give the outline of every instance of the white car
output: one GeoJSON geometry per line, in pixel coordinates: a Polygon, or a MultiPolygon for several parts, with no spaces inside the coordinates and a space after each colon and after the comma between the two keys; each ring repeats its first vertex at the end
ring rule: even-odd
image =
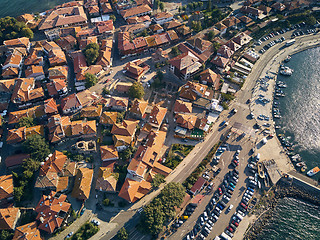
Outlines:
{"type": "Polygon", "coordinates": [[[73,232],[70,232],[66,237],[66,238],[70,238],[73,234],[73,232]]]}
{"type": "Polygon", "coordinates": [[[228,213],[233,207],[232,203],[228,208],[228,213]]]}

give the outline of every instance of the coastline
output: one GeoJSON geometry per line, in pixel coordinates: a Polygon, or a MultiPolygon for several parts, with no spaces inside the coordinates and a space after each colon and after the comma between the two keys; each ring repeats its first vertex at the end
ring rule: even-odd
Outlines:
{"type": "MultiPolygon", "coordinates": [[[[297,42],[296,44],[277,51],[268,59],[268,55],[264,54],[260,58],[254,67],[258,68],[258,64],[263,64],[262,68],[259,72],[258,77],[253,79],[254,85],[252,93],[252,97],[254,96],[255,90],[258,85],[259,85],[258,80],[271,72],[275,77],[269,82],[271,86],[270,90],[271,96],[271,100],[269,105],[266,109],[268,112],[272,121],[272,123],[270,127],[270,131],[275,134],[275,128],[272,116],[272,107],[274,99],[274,93],[276,81],[276,77],[278,73],[279,67],[282,61],[289,55],[293,55],[295,54],[311,48],[320,47],[320,35],[318,34],[311,36],[305,36],[296,38],[297,42]]],[[[253,229],[257,228],[257,224],[261,224],[260,231],[264,225],[260,223],[271,218],[276,203],[274,202],[270,208],[263,213],[263,215],[257,214],[253,214],[250,216],[246,216],[240,224],[241,227],[237,229],[246,229],[244,230],[237,230],[234,235],[234,239],[253,239],[245,236],[251,236],[253,229]]],[[[282,174],[287,173],[292,170],[295,171],[292,163],[281,144],[277,136],[271,140],[264,147],[259,150],[264,150],[266,156],[274,151],[271,150],[276,146],[280,150],[278,155],[279,159],[276,161],[282,174]]],[[[250,107],[251,112],[255,112],[256,106],[251,102],[250,107]]],[[[255,113],[255,117],[259,116],[255,113]]]]}

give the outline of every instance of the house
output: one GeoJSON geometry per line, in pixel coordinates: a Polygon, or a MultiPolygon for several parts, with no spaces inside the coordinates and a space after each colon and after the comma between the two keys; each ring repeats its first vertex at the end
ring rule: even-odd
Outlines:
{"type": "Polygon", "coordinates": [[[197,57],[189,51],[182,54],[181,54],[174,58],[170,60],[169,61],[170,66],[170,70],[177,76],[182,79],[185,80],[191,77],[197,73],[201,69],[202,65],[197,57]]]}
{"type": "Polygon", "coordinates": [[[131,41],[130,34],[129,32],[119,32],[118,35],[118,47],[120,55],[125,56],[130,55],[128,54],[133,54],[135,49],[134,45],[131,41]]]}
{"type": "Polygon", "coordinates": [[[110,3],[106,2],[101,3],[100,1],[102,14],[108,14],[113,12],[113,10],[110,3]]]}
{"type": "Polygon", "coordinates": [[[100,37],[105,37],[109,36],[113,34],[114,30],[113,20],[108,20],[104,21],[100,21],[95,23],[97,34],[100,37]]]}
{"type": "Polygon", "coordinates": [[[46,30],[54,28],[59,28],[71,26],[86,26],[87,24],[87,17],[84,11],[82,6],[75,6],[71,7],[67,7],[57,8],[48,13],[43,20],[39,25],[39,30],[46,30]]]}
{"type": "Polygon", "coordinates": [[[77,47],[77,42],[76,38],[71,35],[66,35],[68,36],[62,37],[56,40],[56,42],[59,46],[62,49],[67,52],[71,51],[71,50],[75,49],[76,45],[77,47]]]}
{"type": "Polygon", "coordinates": [[[174,105],[173,111],[175,114],[180,113],[192,113],[192,103],[177,99],[174,105]]]}
{"type": "Polygon", "coordinates": [[[235,27],[236,27],[239,22],[240,24],[240,20],[233,16],[230,17],[226,18],[221,22],[228,28],[235,27]]]}
{"type": "Polygon", "coordinates": [[[113,40],[111,39],[101,40],[100,53],[96,63],[97,65],[101,65],[102,66],[104,70],[108,70],[112,65],[112,60],[111,55],[113,44],[113,40]]]}
{"type": "Polygon", "coordinates": [[[51,80],[57,79],[61,79],[65,81],[67,81],[68,77],[68,66],[54,66],[56,67],[49,68],[48,71],[48,78],[51,80]]]}
{"type": "Polygon", "coordinates": [[[231,40],[229,41],[224,45],[228,47],[234,52],[238,51],[241,47],[240,45],[231,40]]]}
{"type": "Polygon", "coordinates": [[[241,20],[241,22],[245,23],[243,24],[247,24],[253,21],[252,20],[252,19],[244,15],[240,17],[239,16],[239,20],[241,20]]]}
{"type": "Polygon", "coordinates": [[[9,79],[5,80],[0,80],[0,92],[3,94],[11,94],[13,91],[15,85],[16,79],[9,79]]]}
{"type": "Polygon", "coordinates": [[[181,86],[178,91],[180,92],[179,96],[180,98],[189,100],[193,101],[197,99],[198,97],[202,97],[205,96],[208,87],[205,85],[189,81],[185,84],[186,85],[181,86]]]}
{"type": "Polygon", "coordinates": [[[169,58],[168,53],[161,48],[158,48],[152,55],[152,60],[156,63],[165,63],[169,58]]]}
{"type": "Polygon", "coordinates": [[[84,55],[80,49],[79,51],[75,51],[71,53],[71,57],[73,61],[74,71],[75,75],[76,74],[79,72],[80,72],[83,67],[87,67],[86,59],[84,55]]]}
{"type": "Polygon", "coordinates": [[[275,9],[277,11],[281,12],[285,10],[286,8],[286,7],[283,3],[279,2],[274,3],[272,6],[271,4],[271,8],[275,9]]]}
{"type": "Polygon", "coordinates": [[[85,168],[79,168],[75,179],[74,187],[72,192],[72,196],[76,198],[81,201],[85,201],[89,198],[91,187],[92,180],[93,176],[93,169],[85,168]]]}
{"type": "Polygon", "coordinates": [[[66,65],[67,63],[66,57],[65,54],[59,46],[59,49],[55,49],[55,48],[49,51],[48,55],[49,59],[50,67],[66,65]]]}
{"type": "Polygon", "coordinates": [[[16,104],[20,104],[25,103],[31,101],[38,101],[44,98],[44,92],[42,88],[43,87],[35,88],[35,80],[32,78],[20,78],[16,80],[16,83],[11,97],[11,101],[16,104]]]}
{"type": "Polygon", "coordinates": [[[25,77],[28,78],[34,78],[34,80],[41,80],[45,78],[45,74],[43,70],[43,67],[40,65],[31,65],[27,67],[25,71],[25,77]]]}
{"type": "Polygon", "coordinates": [[[27,57],[24,61],[24,65],[26,66],[33,65],[38,65],[43,66],[44,63],[42,54],[43,56],[42,48],[40,47],[34,47],[36,48],[32,48],[32,49],[27,57]]]}
{"type": "Polygon", "coordinates": [[[17,78],[19,74],[19,69],[14,67],[9,67],[7,68],[2,71],[2,75],[1,75],[4,79],[17,78]]]}
{"type": "Polygon", "coordinates": [[[28,127],[30,128],[23,127],[16,129],[11,129],[8,131],[7,140],[6,140],[8,144],[14,144],[19,143],[26,140],[27,138],[28,137],[34,135],[39,135],[43,136],[44,134],[44,129],[42,125],[36,125],[38,126],[28,127]]]}
{"type": "Polygon", "coordinates": [[[43,51],[47,54],[52,50],[56,49],[55,50],[61,49],[55,42],[51,41],[44,41],[46,42],[42,42],[41,44],[43,51]]]}
{"type": "Polygon", "coordinates": [[[88,36],[84,38],[81,38],[79,41],[79,46],[80,50],[84,50],[86,47],[88,45],[92,43],[94,43],[98,44],[98,40],[96,36],[88,36]]]}
{"type": "Polygon", "coordinates": [[[37,118],[38,115],[40,117],[45,114],[44,113],[43,108],[42,110],[40,106],[39,107],[35,106],[36,107],[28,108],[23,110],[13,111],[9,113],[8,118],[8,124],[17,124],[21,118],[29,117],[32,118],[37,118]],[[37,111],[37,116],[36,114],[37,111]]]}
{"type": "Polygon", "coordinates": [[[37,227],[37,223],[35,220],[34,222],[28,223],[24,225],[17,227],[16,228],[12,240],[43,240],[43,238],[41,237],[39,229],[37,227]]]}
{"type": "Polygon", "coordinates": [[[192,47],[196,49],[196,51],[200,52],[200,54],[204,52],[205,51],[210,50],[212,43],[209,41],[202,39],[204,38],[198,37],[195,37],[187,39],[186,43],[190,45],[192,47]]]}
{"type": "Polygon", "coordinates": [[[9,207],[7,208],[1,208],[0,211],[0,230],[14,230],[16,226],[18,220],[20,216],[20,212],[19,208],[13,207],[9,207]]]}
{"type": "Polygon", "coordinates": [[[269,7],[265,5],[260,4],[262,5],[259,5],[259,8],[257,8],[263,12],[263,14],[268,15],[272,9],[272,8],[269,7]]]}
{"type": "Polygon", "coordinates": [[[15,49],[14,49],[12,53],[10,53],[3,64],[2,69],[3,71],[7,69],[8,68],[15,68],[19,71],[21,69],[23,60],[23,56],[21,52],[15,49]]]}
{"type": "Polygon", "coordinates": [[[101,167],[99,168],[98,177],[96,183],[95,189],[102,192],[107,192],[112,193],[116,192],[117,179],[116,178],[112,168],[106,167],[101,167]]]}
{"type": "Polygon", "coordinates": [[[222,22],[218,22],[220,23],[217,23],[214,25],[216,29],[217,28],[219,30],[221,35],[225,34],[227,29],[227,25],[226,27],[222,22]]]}
{"type": "Polygon", "coordinates": [[[221,56],[216,55],[218,56],[216,56],[212,59],[211,63],[223,69],[225,69],[229,61],[229,59],[221,56]]]}
{"type": "Polygon", "coordinates": [[[174,31],[176,30],[169,30],[166,32],[169,39],[170,39],[171,43],[177,42],[179,39],[179,38],[176,32],[174,31]]]}
{"type": "Polygon", "coordinates": [[[28,52],[29,50],[31,45],[30,40],[29,38],[25,37],[20,37],[22,38],[18,38],[4,41],[3,43],[8,49],[11,48],[25,48],[28,52]]]}
{"type": "Polygon", "coordinates": [[[234,53],[234,51],[232,51],[228,46],[224,45],[223,45],[218,49],[217,54],[219,56],[221,56],[227,58],[231,58],[234,53]]]}
{"type": "Polygon", "coordinates": [[[13,192],[14,194],[13,187],[13,178],[11,174],[9,175],[4,175],[0,176],[0,184],[1,188],[0,189],[0,203],[1,205],[8,202],[13,200],[13,192]]]}
{"type": "Polygon", "coordinates": [[[152,24],[154,25],[150,25],[149,28],[153,33],[160,33],[164,31],[164,30],[161,26],[160,24],[152,24]]]}
{"type": "Polygon", "coordinates": [[[252,39],[252,37],[248,36],[246,33],[242,32],[236,36],[232,39],[233,41],[241,46],[243,46],[249,43],[252,39]]]}
{"type": "Polygon", "coordinates": [[[79,82],[84,82],[86,79],[86,74],[91,74],[97,77],[99,77],[103,69],[104,68],[100,65],[91,65],[88,67],[82,67],[78,73],[76,75],[76,80],[79,82]]]}
{"type": "Polygon", "coordinates": [[[243,6],[240,8],[240,12],[241,12],[248,15],[249,17],[251,16],[257,18],[261,17],[262,13],[262,11],[253,7],[249,6],[243,6]]]}
{"type": "Polygon", "coordinates": [[[122,32],[127,32],[131,34],[136,34],[143,31],[143,30],[147,29],[147,25],[144,23],[138,23],[136,24],[132,24],[121,26],[120,29],[122,32]]]}
{"type": "Polygon", "coordinates": [[[111,109],[112,110],[118,111],[122,112],[127,110],[129,102],[129,99],[124,97],[120,97],[112,96],[109,100],[109,101],[106,105],[106,107],[111,109]]]}
{"type": "Polygon", "coordinates": [[[217,74],[210,69],[207,69],[200,73],[200,81],[205,84],[209,84],[212,85],[213,89],[217,91],[220,87],[220,75],[217,74]]]}
{"type": "Polygon", "coordinates": [[[149,103],[143,100],[135,99],[134,100],[129,111],[135,118],[140,119],[144,119],[146,111],[148,104],[149,103]]]}
{"type": "Polygon", "coordinates": [[[153,127],[157,129],[159,129],[166,115],[167,111],[167,109],[156,105],[154,105],[149,116],[148,123],[153,127]]]}
{"type": "Polygon", "coordinates": [[[99,119],[102,113],[102,105],[99,105],[95,106],[89,106],[81,109],[81,115],[79,115],[83,118],[94,119],[99,119]]]}
{"type": "Polygon", "coordinates": [[[138,17],[137,16],[129,18],[126,20],[128,24],[144,24],[146,28],[150,26],[151,22],[151,19],[149,15],[146,15],[138,17]]]}
{"type": "Polygon", "coordinates": [[[191,114],[187,114],[177,113],[175,117],[176,121],[176,124],[181,127],[190,130],[194,129],[196,125],[197,120],[197,116],[191,114]]]}
{"type": "Polygon", "coordinates": [[[141,59],[137,59],[133,61],[127,63],[124,68],[126,71],[125,70],[125,75],[137,81],[139,81],[142,76],[150,69],[149,65],[148,65],[140,60],[141,59]]]}
{"type": "Polygon", "coordinates": [[[100,146],[100,149],[101,159],[103,162],[110,161],[118,160],[119,158],[118,152],[116,148],[112,145],[108,146],[100,146]]]}
{"type": "Polygon", "coordinates": [[[58,112],[58,110],[56,102],[53,98],[49,98],[44,101],[43,108],[45,114],[49,116],[50,115],[57,114],[58,112]]]}
{"type": "Polygon", "coordinates": [[[62,79],[55,79],[50,82],[46,84],[47,89],[48,91],[48,95],[51,97],[57,97],[66,95],[68,91],[66,81],[62,79]]]}
{"type": "Polygon", "coordinates": [[[136,132],[136,128],[138,124],[138,121],[124,120],[120,123],[115,123],[112,128],[111,133],[113,134],[114,146],[118,149],[116,150],[121,151],[123,150],[133,142],[135,133],[136,132]]]}
{"type": "Polygon", "coordinates": [[[121,16],[126,20],[129,18],[137,16],[141,16],[148,15],[152,13],[152,9],[147,5],[143,5],[139,6],[120,11],[121,16]]]}
{"type": "Polygon", "coordinates": [[[204,178],[200,177],[192,187],[190,190],[190,192],[194,195],[195,195],[200,192],[201,192],[201,191],[204,187],[207,181],[204,178]]]}
{"type": "Polygon", "coordinates": [[[71,123],[70,118],[67,116],[63,116],[62,118],[59,114],[57,115],[51,116],[48,120],[48,122],[47,126],[49,130],[49,140],[51,143],[55,143],[61,141],[66,135],[65,131],[67,128],[71,123]]]}
{"type": "Polygon", "coordinates": [[[30,156],[29,154],[21,153],[22,154],[17,154],[9,156],[5,159],[5,163],[7,168],[11,168],[18,167],[21,165],[22,165],[23,161],[29,158],[30,158],[30,156]]]}
{"type": "Polygon", "coordinates": [[[165,22],[163,25],[164,29],[167,30],[172,30],[177,28],[183,25],[181,24],[183,23],[178,22],[180,21],[174,20],[170,20],[172,21],[165,22]]]}
{"type": "Polygon", "coordinates": [[[82,108],[82,104],[81,103],[77,96],[77,94],[72,94],[62,99],[61,102],[60,107],[64,114],[73,113],[81,109],[82,108]]]}
{"type": "Polygon", "coordinates": [[[156,23],[161,25],[172,20],[173,20],[173,14],[172,14],[169,12],[158,12],[160,13],[156,13],[153,17],[153,21],[156,23]]]}
{"type": "Polygon", "coordinates": [[[151,190],[152,187],[150,182],[148,182],[144,180],[140,182],[138,181],[132,180],[128,178],[126,178],[125,182],[122,187],[120,191],[118,196],[126,200],[131,203],[133,203],[140,199],[151,190]]]}
{"type": "Polygon", "coordinates": [[[101,115],[100,120],[100,124],[109,125],[114,125],[117,121],[118,112],[103,112],[101,115]]]}
{"type": "Polygon", "coordinates": [[[183,25],[181,26],[177,28],[176,27],[176,32],[181,36],[179,37],[185,38],[190,37],[192,33],[192,30],[187,26],[183,25]]]}
{"type": "Polygon", "coordinates": [[[71,208],[71,204],[67,202],[67,195],[61,194],[51,191],[49,195],[42,195],[42,196],[38,204],[35,208],[37,215],[36,219],[39,221],[38,229],[39,229],[48,233],[51,234],[56,230],[59,229],[66,219],[68,218],[69,212],[71,208]]]}

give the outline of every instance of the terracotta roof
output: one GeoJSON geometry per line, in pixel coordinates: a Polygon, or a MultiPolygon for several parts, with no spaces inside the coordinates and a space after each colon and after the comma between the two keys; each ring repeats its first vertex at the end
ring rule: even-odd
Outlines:
{"type": "Polygon", "coordinates": [[[48,54],[49,58],[50,66],[63,65],[65,65],[67,62],[65,54],[62,50],[61,48],[57,49],[52,49],[48,54]]]}
{"type": "Polygon", "coordinates": [[[111,54],[112,50],[113,42],[110,38],[109,40],[103,40],[100,49],[100,53],[96,63],[98,65],[100,65],[104,67],[108,67],[111,66],[111,54]]]}
{"type": "Polygon", "coordinates": [[[187,69],[192,66],[197,62],[200,60],[193,54],[189,51],[184,53],[183,53],[174,58],[169,61],[170,64],[175,67],[179,70],[182,71],[183,69],[187,69]]]}
{"type": "Polygon", "coordinates": [[[235,52],[241,48],[241,46],[233,41],[231,40],[229,41],[225,44],[225,45],[229,47],[231,50],[235,52]]]}
{"type": "Polygon", "coordinates": [[[16,80],[14,79],[9,79],[7,80],[0,80],[0,92],[6,92],[11,93],[13,91],[15,83],[16,80]]]}
{"type": "Polygon", "coordinates": [[[81,103],[78,98],[76,94],[72,94],[62,99],[61,102],[60,106],[62,110],[65,110],[73,108],[77,108],[81,106],[81,103]]]}
{"type": "Polygon", "coordinates": [[[51,41],[46,41],[42,43],[41,42],[42,47],[48,52],[49,52],[54,49],[60,49],[60,48],[55,42],[51,41]]]}
{"type": "Polygon", "coordinates": [[[56,40],[57,44],[64,50],[66,51],[76,47],[77,42],[76,38],[71,35],[67,35],[69,36],[61,37],[61,38],[56,40]]]}
{"type": "Polygon", "coordinates": [[[102,110],[102,105],[99,105],[95,106],[89,106],[82,109],[81,110],[81,117],[86,118],[99,118],[101,116],[102,110]]]}
{"type": "Polygon", "coordinates": [[[192,104],[191,102],[187,102],[180,100],[177,99],[174,105],[174,113],[192,113],[192,104]]]}
{"type": "Polygon", "coordinates": [[[189,44],[197,49],[202,52],[208,50],[212,45],[213,44],[209,41],[202,39],[204,38],[198,37],[195,37],[187,39],[187,41],[189,44]]]}
{"type": "Polygon", "coordinates": [[[227,64],[229,61],[230,60],[226,58],[221,56],[216,56],[212,59],[211,63],[214,63],[212,64],[219,66],[217,67],[225,68],[227,64]]]}
{"type": "Polygon", "coordinates": [[[73,25],[78,24],[83,22],[87,22],[87,18],[85,13],[82,7],[74,6],[75,7],[71,7],[59,8],[54,10],[45,17],[43,21],[39,24],[39,30],[44,30],[53,28],[57,27],[61,27],[65,25],[73,25]]]}
{"type": "Polygon", "coordinates": [[[151,12],[153,10],[147,5],[143,5],[139,6],[124,10],[120,11],[120,15],[121,14],[123,18],[127,18],[137,15],[143,14],[147,14],[151,12]]]}
{"type": "Polygon", "coordinates": [[[49,96],[58,96],[59,94],[58,90],[59,91],[67,92],[67,85],[65,80],[63,79],[55,79],[50,82],[46,84],[46,85],[48,92],[49,96]]]}
{"type": "Polygon", "coordinates": [[[22,128],[14,129],[10,129],[8,132],[7,138],[6,140],[8,144],[13,144],[18,143],[24,141],[25,137],[25,132],[24,134],[25,128],[26,127],[20,127],[22,128]]]}
{"type": "Polygon", "coordinates": [[[167,112],[167,109],[159,106],[155,105],[151,111],[148,122],[157,126],[160,126],[162,123],[165,116],[167,112]]]}
{"type": "Polygon", "coordinates": [[[148,45],[144,37],[138,37],[134,39],[133,38],[133,43],[136,49],[147,47],[148,45]]]}
{"type": "Polygon", "coordinates": [[[110,3],[101,3],[101,5],[102,13],[105,14],[113,12],[113,10],[110,3]]]}
{"type": "Polygon", "coordinates": [[[44,71],[42,67],[43,66],[35,65],[30,65],[30,67],[29,65],[25,71],[25,74],[26,78],[35,78],[39,76],[43,75],[43,79],[45,77],[44,75],[44,71]]]}
{"type": "Polygon", "coordinates": [[[234,53],[235,52],[231,50],[228,46],[224,45],[223,45],[218,49],[217,54],[226,58],[230,58],[234,53]]]}
{"type": "Polygon", "coordinates": [[[103,33],[115,31],[114,30],[113,20],[106,20],[108,21],[104,21],[96,22],[95,25],[97,30],[99,34],[103,34],[103,33]]]}
{"type": "Polygon", "coordinates": [[[67,202],[66,201],[67,196],[63,194],[57,194],[57,193],[53,191],[48,195],[42,195],[42,196],[38,204],[35,209],[35,210],[38,214],[36,218],[39,222],[40,222],[38,227],[41,231],[42,230],[51,234],[56,230],[54,229],[60,228],[60,227],[64,220],[71,206],[71,204],[67,202]]]}
{"type": "Polygon", "coordinates": [[[118,159],[119,157],[117,149],[112,145],[108,146],[100,146],[101,159],[102,161],[113,160],[118,159]]]}
{"type": "Polygon", "coordinates": [[[135,99],[132,104],[131,109],[130,107],[130,112],[135,114],[141,117],[143,117],[145,113],[146,109],[148,105],[148,102],[142,100],[136,99],[135,99]]]}
{"type": "Polygon", "coordinates": [[[163,24],[164,28],[169,30],[170,29],[176,28],[182,25],[183,24],[176,20],[172,20],[163,24]]]}
{"type": "Polygon", "coordinates": [[[153,24],[155,25],[150,25],[149,28],[151,31],[156,32],[160,30],[164,30],[163,29],[160,24],[153,24]]]}
{"type": "Polygon", "coordinates": [[[68,66],[54,66],[56,67],[49,68],[48,71],[48,75],[49,79],[62,79],[66,81],[68,76],[68,66]]]}
{"type": "Polygon", "coordinates": [[[19,212],[19,208],[13,207],[10,207],[6,208],[0,209],[0,230],[10,230],[15,228],[16,223],[19,212]]]}
{"type": "Polygon", "coordinates": [[[179,34],[185,36],[191,34],[192,30],[188,27],[184,25],[181,26],[176,29],[176,30],[179,34]]]}
{"type": "Polygon", "coordinates": [[[196,100],[198,96],[204,96],[207,90],[207,86],[205,85],[189,81],[186,84],[180,87],[179,92],[180,92],[179,96],[182,98],[194,101],[195,100],[196,100]]]}
{"type": "Polygon", "coordinates": [[[98,177],[96,183],[95,189],[101,191],[111,192],[115,192],[116,190],[117,180],[115,177],[113,173],[113,169],[112,169],[108,167],[101,167],[99,168],[98,177]]]}
{"type": "Polygon", "coordinates": [[[172,171],[173,170],[161,164],[157,161],[156,161],[153,166],[152,171],[153,172],[166,176],[168,176],[172,171]]]}
{"type": "Polygon", "coordinates": [[[86,48],[86,46],[92,43],[98,43],[97,38],[96,36],[89,36],[84,39],[80,39],[79,46],[80,50],[82,50],[86,48]]]}
{"type": "Polygon", "coordinates": [[[252,22],[252,19],[244,15],[238,18],[243,22],[247,24],[247,23],[252,22]]]}
{"type": "Polygon", "coordinates": [[[100,123],[103,124],[112,124],[112,125],[116,123],[117,119],[117,117],[118,113],[116,112],[103,112],[100,118],[100,123]]]}
{"type": "Polygon", "coordinates": [[[252,39],[253,38],[249,36],[245,33],[242,32],[231,40],[235,41],[234,42],[242,46],[249,43],[252,39]]]}
{"type": "Polygon", "coordinates": [[[224,25],[228,27],[228,28],[237,24],[240,23],[240,20],[233,16],[232,16],[230,17],[229,17],[225,19],[222,21],[224,25]]]}
{"type": "Polygon", "coordinates": [[[214,72],[210,69],[207,69],[200,73],[200,79],[201,81],[205,81],[212,84],[215,90],[219,90],[218,89],[220,85],[220,76],[214,72]]]}
{"type": "Polygon", "coordinates": [[[22,54],[18,51],[14,50],[6,59],[4,63],[3,62],[3,67],[10,64],[13,65],[20,65],[20,62],[21,64],[23,58],[22,54]]]}
{"type": "Polygon", "coordinates": [[[132,137],[135,131],[139,121],[124,120],[119,124],[115,123],[112,128],[111,133],[115,135],[128,136],[132,137]]]}
{"type": "Polygon", "coordinates": [[[137,32],[142,31],[147,28],[145,23],[139,23],[135,24],[132,24],[121,26],[120,29],[122,32],[134,33],[137,32]]]}
{"type": "Polygon", "coordinates": [[[1,185],[0,192],[0,200],[6,199],[12,197],[13,197],[13,179],[12,175],[3,175],[1,176],[0,177],[0,187],[1,185]]]}
{"type": "Polygon", "coordinates": [[[24,133],[25,131],[25,138],[24,140],[28,138],[29,136],[38,135],[44,136],[44,127],[41,125],[35,125],[37,126],[28,127],[30,128],[25,128],[24,133]]]}
{"type": "Polygon", "coordinates": [[[42,53],[42,49],[39,47],[35,48],[33,48],[30,52],[28,56],[24,61],[24,65],[28,66],[29,65],[38,65],[42,63],[43,61],[42,53]]]}
{"type": "Polygon", "coordinates": [[[129,18],[126,20],[128,24],[135,24],[147,22],[151,22],[151,19],[149,15],[146,15],[142,16],[136,16],[129,18]]]}
{"type": "Polygon", "coordinates": [[[84,107],[88,106],[90,105],[99,98],[98,96],[86,89],[87,90],[82,91],[77,93],[77,97],[79,100],[83,108],[84,107]]]}
{"type": "Polygon", "coordinates": [[[128,106],[128,102],[129,102],[128,98],[120,97],[118,97],[112,96],[110,99],[108,106],[109,107],[122,107],[127,108],[128,106]]]}
{"type": "Polygon", "coordinates": [[[28,48],[30,44],[30,42],[29,38],[25,37],[20,37],[22,38],[18,38],[4,41],[3,44],[8,47],[23,47],[28,48]]]}
{"type": "Polygon", "coordinates": [[[46,114],[51,114],[58,113],[57,105],[55,100],[52,98],[48,99],[47,98],[44,102],[44,110],[46,114]]]}
{"type": "Polygon", "coordinates": [[[175,115],[176,121],[176,122],[179,126],[190,130],[194,129],[196,124],[197,118],[197,116],[190,114],[183,114],[179,113],[175,115]]]}
{"type": "Polygon", "coordinates": [[[132,180],[128,178],[126,178],[125,182],[122,187],[119,193],[119,197],[120,197],[132,203],[140,199],[151,190],[151,185],[150,183],[143,180],[140,182],[132,180]]]}
{"type": "Polygon", "coordinates": [[[8,118],[8,123],[10,124],[14,124],[18,123],[21,118],[26,117],[36,118],[35,111],[37,107],[32,107],[27,109],[15,111],[14,112],[10,112],[8,118]]]}
{"type": "Polygon", "coordinates": [[[174,30],[170,30],[166,32],[170,40],[173,41],[180,39],[179,38],[177,34],[174,30]]]}
{"type": "Polygon", "coordinates": [[[96,76],[103,70],[101,65],[90,65],[89,67],[85,67],[81,68],[80,72],[77,73],[76,76],[77,81],[85,81],[86,77],[84,76],[88,73],[96,76]]]}
{"type": "Polygon", "coordinates": [[[55,151],[54,153],[49,155],[48,159],[45,160],[41,166],[39,172],[39,176],[43,176],[50,172],[62,173],[62,170],[66,162],[67,158],[68,157],[61,152],[56,150],[55,151]]]}
{"type": "Polygon", "coordinates": [[[82,67],[87,67],[87,65],[85,57],[81,50],[77,51],[75,51],[71,53],[71,56],[73,60],[74,70],[75,74],[76,73],[80,72],[82,67]]]}
{"type": "Polygon", "coordinates": [[[221,31],[227,28],[223,23],[219,22],[220,23],[215,24],[215,27],[219,30],[221,31]]]}
{"type": "Polygon", "coordinates": [[[93,175],[93,170],[88,168],[79,168],[75,180],[74,187],[72,192],[72,196],[80,200],[85,201],[89,198],[91,188],[91,184],[93,175]]]}
{"type": "Polygon", "coordinates": [[[14,67],[8,67],[2,71],[2,76],[3,78],[7,78],[18,77],[19,71],[19,69],[14,67]]]}
{"type": "Polygon", "coordinates": [[[262,12],[262,11],[253,7],[249,6],[242,6],[240,9],[240,11],[245,13],[250,14],[254,16],[258,16],[263,13],[262,12]]]}
{"type": "Polygon", "coordinates": [[[37,222],[32,222],[24,225],[20,226],[15,229],[15,232],[12,240],[43,240],[43,238],[41,237],[39,229],[37,227],[37,222]]]}
{"type": "Polygon", "coordinates": [[[23,154],[18,154],[9,156],[5,159],[5,163],[7,168],[13,167],[19,165],[21,165],[25,159],[29,158],[30,156],[29,154],[21,153],[23,154]]]}

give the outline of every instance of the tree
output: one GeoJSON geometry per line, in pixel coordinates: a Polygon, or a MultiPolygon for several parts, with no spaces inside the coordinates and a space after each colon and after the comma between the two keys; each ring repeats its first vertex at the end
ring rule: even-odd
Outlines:
{"type": "Polygon", "coordinates": [[[21,33],[22,35],[28,38],[33,39],[34,35],[33,31],[29,28],[25,27],[26,28],[22,28],[21,33]]]}
{"type": "Polygon", "coordinates": [[[199,1],[198,3],[198,7],[201,9],[203,6],[203,2],[199,1]]]}
{"type": "Polygon", "coordinates": [[[109,206],[110,204],[110,199],[106,198],[105,198],[102,203],[104,206],[109,206]]]}
{"type": "Polygon", "coordinates": [[[145,37],[148,36],[148,32],[147,29],[145,29],[141,32],[141,36],[145,37]]]}
{"type": "Polygon", "coordinates": [[[118,112],[117,115],[117,121],[116,119],[117,123],[121,123],[123,121],[125,114],[124,110],[123,112],[118,112]]]}
{"type": "Polygon", "coordinates": [[[104,87],[102,91],[103,95],[107,95],[110,94],[110,90],[105,87],[104,87]]]}
{"type": "Polygon", "coordinates": [[[24,193],[24,187],[22,186],[18,187],[14,187],[14,201],[16,202],[20,202],[22,197],[24,193]]]}
{"type": "Polygon", "coordinates": [[[158,70],[156,74],[156,76],[160,81],[161,83],[164,77],[163,72],[159,70],[158,70]]]}
{"type": "Polygon", "coordinates": [[[112,14],[110,16],[111,21],[112,19],[114,23],[116,20],[116,16],[112,14]]]}
{"type": "Polygon", "coordinates": [[[128,93],[131,98],[135,98],[142,99],[145,93],[144,90],[144,88],[140,82],[135,82],[131,87],[130,85],[129,91],[128,93]]]}
{"type": "Polygon", "coordinates": [[[164,11],[164,3],[162,2],[160,2],[159,5],[160,10],[163,11],[164,11]]]}
{"type": "Polygon", "coordinates": [[[44,160],[50,153],[49,145],[48,144],[42,136],[38,135],[32,135],[28,137],[27,138],[23,145],[27,153],[30,153],[32,159],[33,159],[40,162],[44,160]]]}
{"type": "Polygon", "coordinates": [[[133,148],[129,147],[127,148],[123,151],[119,152],[119,158],[123,161],[129,161],[130,157],[131,159],[132,153],[133,155],[132,149],[133,148]]]}
{"type": "Polygon", "coordinates": [[[182,6],[182,11],[186,11],[186,6],[182,6]]]}
{"type": "Polygon", "coordinates": [[[175,57],[179,55],[180,53],[180,51],[177,46],[176,46],[172,47],[172,48],[170,52],[170,54],[171,54],[175,57]]]}
{"type": "Polygon", "coordinates": [[[98,81],[97,77],[94,75],[90,73],[86,73],[85,76],[85,84],[86,88],[89,88],[95,85],[98,81]]]}
{"type": "Polygon", "coordinates": [[[87,63],[90,65],[94,64],[97,59],[99,55],[99,45],[96,43],[91,43],[87,45],[83,52],[86,58],[87,63]]]}
{"type": "Polygon", "coordinates": [[[146,231],[153,235],[155,235],[159,233],[162,229],[164,224],[165,219],[165,215],[163,212],[163,205],[160,199],[159,198],[155,198],[152,202],[151,204],[147,205],[142,213],[141,220],[141,224],[146,231]]]}
{"type": "Polygon", "coordinates": [[[35,125],[34,123],[34,119],[31,117],[23,117],[21,118],[20,118],[18,122],[18,126],[19,128],[22,127],[31,127],[35,125]]]}
{"type": "Polygon", "coordinates": [[[207,11],[211,11],[212,9],[212,5],[211,0],[208,0],[207,7],[207,11]]]}
{"type": "Polygon", "coordinates": [[[33,33],[31,29],[27,27],[25,23],[17,21],[15,18],[11,17],[0,18],[0,39],[1,43],[2,41],[20,37],[24,37],[33,38],[33,33]]]}
{"type": "Polygon", "coordinates": [[[218,49],[219,49],[221,45],[217,42],[213,42],[213,46],[212,44],[214,52],[216,53],[218,49]]]}
{"type": "Polygon", "coordinates": [[[0,233],[0,239],[3,240],[10,240],[12,239],[14,234],[6,230],[1,230],[0,233]]]}
{"type": "Polygon", "coordinates": [[[128,238],[128,234],[125,228],[123,227],[122,227],[117,234],[117,238],[120,240],[127,240],[128,238]]]}
{"type": "Polygon", "coordinates": [[[317,22],[316,18],[314,16],[310,15],[309,14],[306,18],[305,22],[306,24],[311,26],[316,24],[317,22]]]}
{"type": "Polygon", "coordinates": [[[214,36],[214,32],[213,31],[209,31],[207,37],[209,41],[213,41],[212,40],[214,36]]]}
{"type": "Polygon", "coordinates": [[[161,174],[156,174],[154,178],[153,179],[152,183],[151,184],[153,188],[158,188],[161,184],[165,182],[164,178],[166,178],[161,174]]]}
{"type": "Polygon", "coordinates": [[[179,5],[178,12],[181,13],[182,9],[179,5]]]}

